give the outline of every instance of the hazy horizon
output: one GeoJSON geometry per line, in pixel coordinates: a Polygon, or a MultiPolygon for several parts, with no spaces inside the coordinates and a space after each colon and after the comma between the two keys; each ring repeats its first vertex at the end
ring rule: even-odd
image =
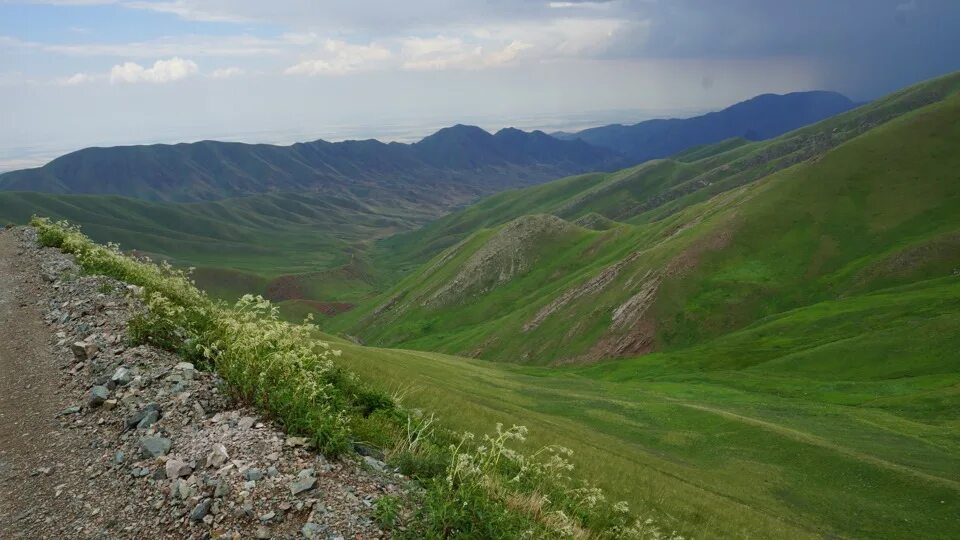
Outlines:
{"type": "Polygon", "coordinates": [[[0,170],[35,166],[58,155],[87,146],[189,141],[215,137],[248,142],[289,142],[317,139],[423,137],[432,128],[467,122],[493,129],[503,127],[567,129],[716,110],[759,94],[815,90],[836,90],[856,101],[867,101],[927,78],[960,69],[960,59],[948,51],[960,49],[960,3],[943,0],[760,1],[738,0],[720,3],[701,0],[448,1],[424,0],[402,3],[368,0],[347,3],[279,0],[268,5],[251,0],[0,0],[0,118],[7,129],[0,131],[0,170]]]}
{"type": "Polygon", "coordinates": [[[356,124],[328,125],[312,129],[283,129],[240,132],[213,131],[185,134],[175,131],[159,133],[140,139],[119,137],[94,140],[60,141],[28,147],[20,146],[0,146],[0,173],[19,169],[39,167],[60,156],[83,148],[137,145],[190,143],[205,140],[259,144],[288,145],[318,140],[337,142],[348,140],[376,139],[385,142],[413,143],[441,129],[458,124],[474,125],[492,133],[500,129],[512,127],[528,131],[539,130],[547,132],[572,131],[616,123],[635,123],[656,118],[685,118],[709,112],[704,110],[647,111],[637,109],[633,110],[593,111],[563,116],[535,115],[524,117],[466,117],[459,119],[395,118],[376,124],[356,124]]]}

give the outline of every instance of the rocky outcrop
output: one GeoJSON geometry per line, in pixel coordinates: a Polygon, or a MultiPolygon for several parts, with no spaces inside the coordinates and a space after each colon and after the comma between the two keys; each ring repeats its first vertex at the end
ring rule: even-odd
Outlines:
{"type": "Polygon", "coordinates": [[[502,226],[492,237],[465,262],[454,277],[435,291],[423,303],[432,307],[437,307],[461,301],[467,297],[483,295],[499,285],[507,282],[531,269],[535,263],[535,253],[542,247],[542,243],[576,230],[576,226],[556,216],[546,214],[523,216],[502,226]]]}

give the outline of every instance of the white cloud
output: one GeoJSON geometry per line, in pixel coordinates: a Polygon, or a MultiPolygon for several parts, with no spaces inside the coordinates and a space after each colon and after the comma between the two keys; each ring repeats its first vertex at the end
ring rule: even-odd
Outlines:
{"type": "Polygon", "coordinates": [[[559,1],[553,1],[548,3],[548,6],[553,9],[567,9],[571,8],[592,9],[603,9],[610,8],[611,4],[608,2],[595,2],[587,1],[581,2],[559,1]]]}
{"type": "Polygon", "coordinates": [[[74,86],[92,82],[96,77],[92,75],[84,73],[76,73],[74,75],[60,79],[57,82],[62,85],[70,86],[74,86]]]}
{"type": "Polygon", "coordinates": [[[139,9],[163,13],[173,14],[185,20],[211,22],[245,23],[254,21],[254,19],[224,10],[228,3],[224,3],[207,8],[203,6],[203,2],[199,2],[187,0],[153,1],[132,0],[121,2],[124,7],[139,9]]]}
{"type": "Polygon", "coordinates": [[[339,40],[327,39],[319,54],[287,68],[284,73],[290,75],[339,75],[362,70],[371,69],[380,65],[391,58],[393,54],[389,49],[376,43],[372,43],[365,45],[356,45],[339,40]]]}
{"type": "Polygon", "coordinates": [[[140,82],[157,83],[165,83],[183,79],[197,73],[199,69],[196,62],[175,57],[165,60],[157,60],[150,69],[133,62],[127,62],[113,67],[109,75],[111,83],[136,83],[140,82]]]}
{"type": "Polygon", "coordinates": [[[243,69],[238,67],[228,67],[224,68],[220,68],[213,71],[210,76],[215,79],[225,79],[243,75],[247,72],[243,69]]]}
{"type": "Polygon", "coordinates": [[[476,43],[467,43],[461,38],[454,38],[442,36],[431,38],[412,37],[403,40],[401,48],[402,68],[408,70],[476,69],[484,67],[491,67],[509,63],[517,58],[523,50],[533,48],[532,44],[517,40],[512,41],[504,46],[494,48],[492,52],[485,52],[491,47],[476,43]]]}
{"type": "Polygon", "coordinates": [[[21,47],[38,48],[48,52],[81,57],[107,56],[131,58],[150,58],[185,55],[211,57],[254,57],[276,55],[288,50],[292,44],[285,38],[269,39],[245,35],[225,36],[205,36],[185,35],[187,36],[167,37],[149,41],[118,43],[90,43],[56,44],[49,45],[31,42],[17,42],[11,37],[11,44],[21,47]]]}

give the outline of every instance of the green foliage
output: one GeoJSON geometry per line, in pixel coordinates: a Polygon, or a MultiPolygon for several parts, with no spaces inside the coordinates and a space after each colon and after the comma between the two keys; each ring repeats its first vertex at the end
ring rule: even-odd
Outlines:
{"type": "Polygon", "coordinates": [[[396,496],[384,495],[377,499],[374,508],[374,518],[381,527],[385,529],[392,529],[397,523],[400,516],[401,504],[401,499],[396,496]]]}

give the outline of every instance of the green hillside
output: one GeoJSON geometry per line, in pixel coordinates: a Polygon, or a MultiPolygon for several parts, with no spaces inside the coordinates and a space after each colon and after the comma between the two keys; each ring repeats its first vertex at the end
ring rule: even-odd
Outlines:
{"type": "Polygon", "coordinates": [[[697,161],[661,160],[616,173],[573,177],[533,188],[500,194],[418,230],[384,240],[377,249],[377,263],[401,269],[416,266],[418,261],[440,253],[381,297],[336,319],[330,327],[358,335],[369,343],[537,364],[590,361],[696,345],[785,311],[821,302],[951,274],[960,264],[960,155],[954,151],[960,139],[960,75],[953,75],[914,87],[862,108],[765,143],[739,144],[719,153],[703,152],[697,161]],[[550,234],[517,236],[520,226],[539,213],[553,215],[550,234]],[[591,215],[605,218],[604,227],[581,227],[576,220],[591,215]],[[502,264],[478,264],[506,253],[518,254],[502,264]]]}
{"type": "Polygon", "coordinates": [[[270,194],[198,203],[164,203],[110,196],[64,195],[22,192],[0,193],[0,220],[23,224],[34,214],[78,222],[93,239],[119,243],[123,248],[131,249],[184,266],[196,267],[195,277],[200,285],[217,296],[233,299],[246,292],[263,293],[279,301],[299,299],[314,302],[333,300],[346,301],[367,294],[377,279],[367,265],[364,253],[369,240],[411,229],[441,214],[443,207],[424,204],[419,206],[375,200],[341,199],[313,194],[270,194]]]}
{"type": "Polygon", "coordinates": [[[960,532],[960,416],[960,281],[953,276],[840,300],[829,300],[770,318],[697,347],[578,368],[534,368],[491,363],[423,352],[365,348],[342,342],[346,364],[389,391],[401,390],[409,404],[438,412],[455,428],[473,429],[499,421],[530,426],[534,444],[559,440],[574,450],[578,471],[637,507],[694,538],[955,538],[960,532]]]}

